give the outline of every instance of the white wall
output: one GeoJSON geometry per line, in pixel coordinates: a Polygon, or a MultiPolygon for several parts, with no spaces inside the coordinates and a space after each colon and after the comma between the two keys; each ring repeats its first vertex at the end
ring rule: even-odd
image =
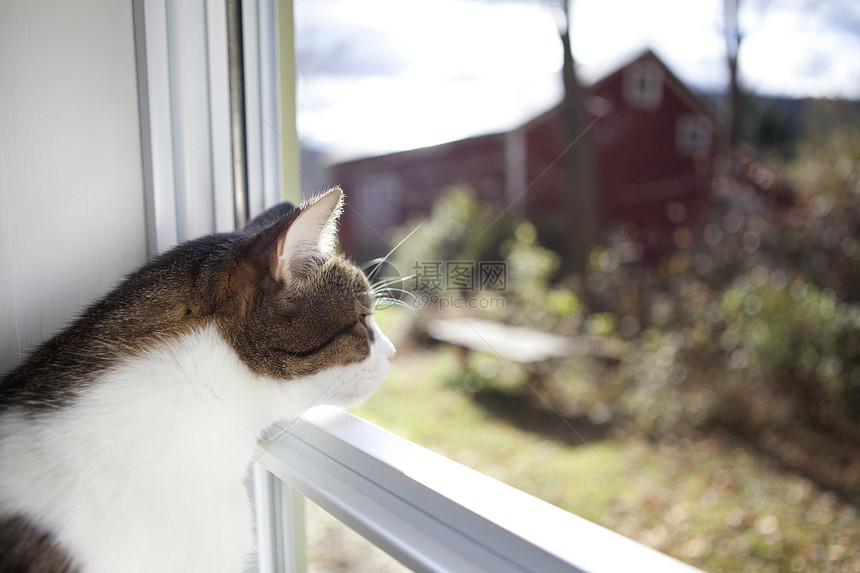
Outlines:
{"type": "Polygon", "coordinates": [[[50,1],[1,0],[0,7],[0,373],[14,366],[31,346],[56,332],[85,306],[146,259],[146,249],[137,92],[131,3],[112,0],[50,1]]]}

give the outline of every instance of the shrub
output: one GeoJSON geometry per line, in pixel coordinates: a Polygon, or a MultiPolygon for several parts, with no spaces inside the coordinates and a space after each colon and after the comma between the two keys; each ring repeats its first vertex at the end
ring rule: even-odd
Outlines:
{"type": "MultiPolygon", "coordinates": [[[[437,206],[430,219],[401,250],[397,259],[505,259],[509,268],[505,310],[497,318],[546,330],[628,339],[628,352],[617,367],[599,370],[600,399],[646,432],[666,433],[719,424],[755,434],[765,428],[800,420],[830,430],[850,432],[860,424],[860,185],[860,127],[830,119],[818,121],[826,130],[810,130],[797,142],[797,153],[788,168],[775,161],[744,160],[742,174],[724,174],[715,181],[711,205],[702,226],[688,230],[695,240],[661,260],[644,262],[634,229],[622,226],[592,251],[585,277],[558,276],[559,256],[537,244],[535,228],[525,221],[497,220],[493,208],[478,205],[467,191],[451,190],[437,206]]],[[[811,107],[810,117],[832,117],[834,106],[827,103],[811,107]]],[[[571,403],[577,396],[560,398],[571,403]]]]}

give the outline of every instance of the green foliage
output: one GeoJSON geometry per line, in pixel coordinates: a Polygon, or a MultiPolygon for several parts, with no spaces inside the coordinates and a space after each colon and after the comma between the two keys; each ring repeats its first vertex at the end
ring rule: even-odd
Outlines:
{"type": "Polygon", "coordinates": [[[399,372],[366,407],[373,418],[394,430],[570,510],[710,570],[834,570],[857,568],[857,486],[856,441],[860,422],[860,129],[830,118],[834,108],[827,102],[809,113],[819,124],[798,141],[792,163],[747,161],[737,173],[722,175],[715,183],[712,207],[690,243],[659,261],[645,261],[634,229],[621,229],[592,251],[585,276],[560,277],[558,256],[538,245],[532,224],[508,221],[490,225],[496,214],[461,191],[449,193],[428,222],[400,250],[410,252],[407,258],[506,260],[509,269],[505,308],[496,318],[549,331],[579,335],[603,342],[619,342],[627,349],[619,361],[597,358],[563,360],[542,373],[538,401],[546,409],[517,416],[486,406],[487,388],[504,389],[524,409],[536,388],[504,380],[523,377],[517,366],[485,356],[474,370],[464,368],[450,348],[437,349],[402,358],[417,361],[399,372]],[[576,428],[585,421],[610,431],[587,448],[545,430],[561,416],[576,428]],[[836,496],[796,473],[773,470],[749,441],[855,503],[837,511],[836,496]],[[725,428],[748,439],[717,445],[727,434],[725,428]]]}
{"type": "MultiPolygon", "coordinates": [[[[523,430],[482,406],[474,394],[463,392],[448,382],[460,372],[461,364],[452,348],[440,347],[399,354],[384,386],[358,412],[362,417],[457,461],[583,517],[707,571],[852,571],[860,562],[860,517],[854,507],[802,477],[781,471],[743,443],[723,437],[693,436],[652,440],[629,434],[587,443],[568,430],[565,439],[544,432],[523,430]]],[[[648,333],[649,354],[662,346],[648,333]]],[[[541,423],[549,425],[557,417],[547,412],[541,423]]],[[[670,357],[662,355],[658,364],[665,364],[670,357]]],[[[385,320],[393,332],[398,328],[385,320]]]]}
{"type": "Polygon", "coordinates": [[[860,421],[860,210],[856,208],[860,184],[860,130],[841,126],[827,138],[814,131],[799,144],[800,153],[783,175],[779,165],[751,162],[746,174],[760,185],[756,190],[737,178],[725,177],[718,183],[710,218],[691,247],[674,253],[657,266],[623,262],[621,253],[632,239],[621,234],[610,247],[597,250],[587,282],[596,308],[621,317],[621,324],[641,322],[638,349],[623,362],[613,382],[617,411],[630,417],[641,430],[664,433],[719,423],[756,436],[762,430],[800,421],[833,431],[850,432],[860,421]],[[795,193],[794,205],[781,204],[769,194],[788,176],[795,193]],[[850,138],[837,135],[843,132],[855,133],[850,138]]]}
{"type": "Polygon", "coordinates": [[[797,141],[797,154],[786,167],[775,160],[746,159],[739,174],[725,174],[716,180],[708,218],[699,228],[687,230],[694,240],[657,263],[643,261],[635,230],[623,227],[592,251],[585,276],[559,276],[559,256],[537,244],[535,228],[527,221],[495,221],[496,213],[490,206],[480,206],[466,190],[451,190],[424,225],[400,250],[399,259],[466,260],[504,260],[507,264],[506,308],[494,316],[509,322],[559,333],[628,340],[630,349],[617,366],[600,374],[600,403],[645,432],[670,433],[717,424],[753,433],[799,420],[834,431],[846,431],[860,423],[860,189],[860,123],[845,120],[847,114],[860,116],[857,106],[825,101],[808,106],[806,130],[797,141]]]}
{"type": "Polygon", "coordinates": [[[529,222],[501,216],[496,208],[478,203],[469,188],[452,188],[445,192],[427,219],[420,223],[408,224],[398,231],[396,241],[402,241],[410,232],[415,231],[394,253],[393,262],[403,275],[408,275],[418,262],[438,261],[501,262],[505,264],[505,289],[491,292],[457,292],[457,296],[479,298],[493,296],[503,297],[504,305],[492,306],[491,311],[497,318],[516,324],[536,326],[561,332],[575,332],[580,325],[582,305],[570,282],[556,282],[560,264],[559,254],[538,245],[536,228],[529,222]]]}
{"type": "MultiPolygon", "coordinates": [[[[787,156],[792,154],[798,130],[792,122],[788,110],[780,109],[778,102],[761,99],[752,99],[748,102],[742,127],[744,139],[758,147],[777,151],[787,156]]],[[[794,102],[788,101],[789,105],[794,102]]]]}
{"type": "Polygon", "coordinates": [[[498,242],[497,234],[505,229],[504,222],[491,225],[494,214],[493,210],[477,202],[471,189],[464,187],[453,187],[445,192],[435,204],[429,216],[422,221],[410,222],[395,232],[394,245],[404,241],[393,254],[392,261],[404,275],[408,274],[417,262],[440,261],[478,261],[498,242]],[[408,239],[405,238],[414,231],[408,239]]]}
{"type": "MultiPolygon", "coordinates": [[[[506,260],[508,267],[506,305],[496,318],[549,331],[589,336],[592,340],[619,342],[628,350],[619,360],[563,360],[542,376],[539,400],[555,414],[526,424],[534,429],[554,417],[612,427],[625,437],[597,443],[591,451],[562,443],[552,460],[545,454],[547,438],[528,446],[521,436],[543,436],[539,431],[517,433],[515,424],[479,404],[484,385],[498,388],[516,367],[507,363],[465,372],[448,350],[433,351],[447,362],[436,371],[423,364],[408,367],[402,384],[392,383],[368,405],[385,425],[551,501],[708,569],[773,568],[788,570],[857,568],[855,510],[841,535],[833,534],[835,494],[814,491],[810,481],[793,474],[773,471],[751,450],[739,455],[740,447],[702,447],[701,436],[726,436],[704,430],[729,428],[852,500],[860,499],[856,458],[856,437],[860,428],[860,138],[860,124],[847,121],[839,103],[825,102],[810,107],[807,130],[798,140],[791,164],[750,160],[736,174],[724,174],[715,181],[713,202],[702,225],[687,230],[694,239],[658,262],[644,261],[634,228],[621,228],[592,251],[584,277],[559,276],[559,257],[537,244],[535,228],[527,222],[494,222],[494,209],[476,204],[466,191],[451,191],[436,208],[430,220],[400,250],[407,260],[506,260]],[[581,467],[600,484],[585,496],[572,472],[581,467]],[[561,468],[559,460],[576,452],[587,456],[561,468]],[[768,446],[777,434],[786,440],[783,451],[768,446]],[[633,447],[629,441],[641,433],[653,439],[633,447]],[[403,394],[399,402],[386,403],[388,393],[403,394]],[[426,394],[416,398],[417,385],[427,383],[426,394]],[[761,493],[780,484],[765,502],[761,493]],[[459,387],[449,383],[461,371],[459,387]],[[678,454],[670,462],[664,455],[671,450],[678,454]],[[648,454],[636,455],[636,448],[649,448],[648,454]],[[577,492],[563,489],[576,482],[577,492]]],[[[519,395],[524,405],[534,388],[519,395]]]]}
{"type": "Polygon", "coordinates": [[[786,288],[783,273],[774,273],[769,281],[759,284],[744,279],[723,294],[717,308],[717,315],[726,326],[719,339],[726,356],[726,367],[731,372],[742,371],[748,383],[770,386],[792,401],[792,411],[827,427],[843,417],[860,422],[860,306],[842,303],[836,299],[832,292],[822,291],[798,278],[786,288]]]}
{"type": "Polygon", "coordinates": [[[615,380],[617,408],[632,419],[640,430],[661,435],[719,424],[750,435],[800,421],[837,430],[846,422],[860,423],[860,307],[838,301],[831,292],[820,290],[798,278],[788,286],[783,271],[767,272],[759,266],[750,277],[744,275],[724,290],[711,291],[701,283],[692,282],[673,298],[669,308],[643,332],[638,349],[621,363],[619,378],[615,380]]]}
{"type": "Polygon", "coordinates": [[[516,324],[535,326],[558,332],[575,331],[580,322],[581,300],[570,287],[563,284],[552,284],[560,266],[560,257],[554,252],[539,245],[536,240],[537,235],[535,227],[530,222],[520,222],[514,229],[513,235],[502,243],[500,250],[507,264],[508,282],[506,301],[507,320],[516,324]]]}

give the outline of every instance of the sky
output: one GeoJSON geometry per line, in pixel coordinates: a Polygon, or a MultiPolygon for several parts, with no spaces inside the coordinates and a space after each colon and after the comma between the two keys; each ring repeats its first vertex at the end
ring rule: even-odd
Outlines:
{"type": "MultiPolygon", "coordinates": [[[[337,160],[426,146],[480,134],[504,131],[516,127],[560,102],[562,51],[551,1],[542,0],[295,0],[298,125],[302,145],[337,160]]],[[[740,55],[740,74],[744,86],[755,93],[795,97],[860,97],[860,2],[853,0],[745,0],[739,20],[745,37],[740,55]]],[[[722,27],[722,0],[572,0],[571,35],[580,76],[586,84],[595,81],[650,47],[682,80],[696,90],[712,92],[724,91],[728,83],[722,27]]]]}

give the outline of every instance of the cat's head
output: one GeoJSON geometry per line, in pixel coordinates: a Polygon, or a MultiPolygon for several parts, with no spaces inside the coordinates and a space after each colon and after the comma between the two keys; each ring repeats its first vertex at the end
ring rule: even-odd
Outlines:
{"type": "Polygon", "coordinates": [[[311,377],[329,379],[319,402],[349,407],[362,403],[380,385],[389,369],[395,349],[373,320],[373,296],[371,286],[361,270],[334,251],[337,219],[342,208],[343,194],[338,187],[294,209],[274,223],[244,237],[222,276],[219,292],[223,309],[222,330],[243,361],[258,375],[287,381],[311,377]]]}

